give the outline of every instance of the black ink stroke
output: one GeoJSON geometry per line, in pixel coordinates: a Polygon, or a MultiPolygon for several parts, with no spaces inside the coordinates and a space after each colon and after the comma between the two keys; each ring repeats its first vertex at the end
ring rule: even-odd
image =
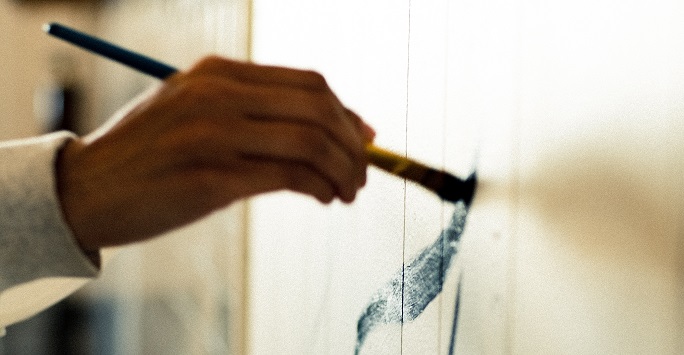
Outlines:
{"type": "MultiPolygon", "coordinates": [[[[367,336],[376,326],[386,324],[399,324],[416,319],[442,290],[446,272],[450,266],[453,256],[457,254],[460,238],[464,228],[469,207],[472,199],[472,195],[466,202],[462,200],[456,203],[456,207],[450,224],[433,244],[425,249],[397,274],[393,278],[388,284],[377,291],[371,299],[369,304],[359,319],[357,326],[357,339],[355,354],[359,353],[367,336]]],[[[468,180],[473,182],[473,191],[475,188],[475,173],[468,180]]],[[[450,347],[453,347],[454,339],[450,347]]]]}
{"type": "Polygon", "coordinates": [[[456,339],[458,323],[458,319],[460,307],[460,299],[462,284],[460,278],[459,278],[455,304],[453,320],[452,327],[450,343],[448,355],[453,355],[455,352],[456,339]]]}

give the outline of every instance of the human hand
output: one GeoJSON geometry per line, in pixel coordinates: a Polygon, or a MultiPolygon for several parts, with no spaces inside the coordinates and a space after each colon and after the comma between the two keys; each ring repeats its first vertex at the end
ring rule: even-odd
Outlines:
{"type": "Polygon", "coordinates": [[[66,219],[84,251],[93,251],[105,246],[121,245],[147,239],[200,218],[237,200],[265,192],[286,189],[310,195],[327,204],[337,197],[346,203],[354,200],[357,190],[365,184],[367,161],[364,147],[374,136],[373,131],[357,116],[342,105],[320,75],[314,72],[237,62],[208,56],[186,72],[180,72],[167,79],[159,88],[96,132],[67,144],[60,153],[57,163],[58,191],[66,219]]]}

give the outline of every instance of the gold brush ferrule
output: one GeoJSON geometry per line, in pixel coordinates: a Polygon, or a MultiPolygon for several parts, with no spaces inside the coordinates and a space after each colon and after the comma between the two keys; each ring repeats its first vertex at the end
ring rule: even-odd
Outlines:
{"type": "MultiPolygon", "coordinates": [[[[402,177],[424,185],[425,181],[424,180],[429,171],[434,170],[422,164],[390,151],[378,147],[373,145],[367,145],[366,150],[371,164],[388,172],[394,175],[402,177]]],[[[435,186],[425,186],[431,189],[435,189],[435,186]]]]}
{"type": "Polygon", "coordinates": [[[443,199],[448,201],[455,202],[462,200],[468,205],[471,203],[477,183],[476,173],[472,173],[467,180],[463,180],[446,172],[431,168],[427,166],[390,151],[369,144],[365,147],[371,164],[394,175],[413,181],[434,192],[443,199]]]}

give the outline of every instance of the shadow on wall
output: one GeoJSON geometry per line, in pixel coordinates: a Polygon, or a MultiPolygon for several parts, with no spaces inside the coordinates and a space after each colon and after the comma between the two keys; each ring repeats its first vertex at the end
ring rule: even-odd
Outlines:
{"type": "Polygon", "coordinates": [[[626,135],[617,136],[612,132],[599,132],[568,144],[565,150],[544,152],[527,174],[521,177],[521,213],[531,213],[555,239],[550,242],[562,244],[563,249],[574,253],[580,258],[595,262],[634,267],[635,262],[656,267],[670,265],[675,257],[675,238],[682,209],[682,174],[681,163],[684,159],[681,146],[654,145],[658,149],[638,148],[641,137],[626,135]]]}

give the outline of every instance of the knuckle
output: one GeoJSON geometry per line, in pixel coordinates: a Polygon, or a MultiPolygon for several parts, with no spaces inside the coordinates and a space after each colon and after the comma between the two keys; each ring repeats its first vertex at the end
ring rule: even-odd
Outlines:
{"type": "Polygon", "coordinates": [[[311,84],[312,88],[320,90],[323,90],[328,88],[328,86],[326,78],[320,73],[316,71],[312,70],[305,70],[304,69],[303,74],[307,76],[308,80],[311,84]]]}
{"type": "Polygon", "coordinates": [[[215,54],[211,54],[206,56],[199,60],[195,66],[191,70],[191,72],[198,72],[205,73],[203,72],[213,71],[224,66],[227,60],[215,54]]]}
{"type": "Polygon", "coordinates": [[[196,75],[200,76],[204,75],[213,76],[217,76],[237,78],[243,76],[243,71],[252,64],[227,58],[216,54],[212,54],[204,57],[197,62],[190,70],[191,75],[196,75]]]}

